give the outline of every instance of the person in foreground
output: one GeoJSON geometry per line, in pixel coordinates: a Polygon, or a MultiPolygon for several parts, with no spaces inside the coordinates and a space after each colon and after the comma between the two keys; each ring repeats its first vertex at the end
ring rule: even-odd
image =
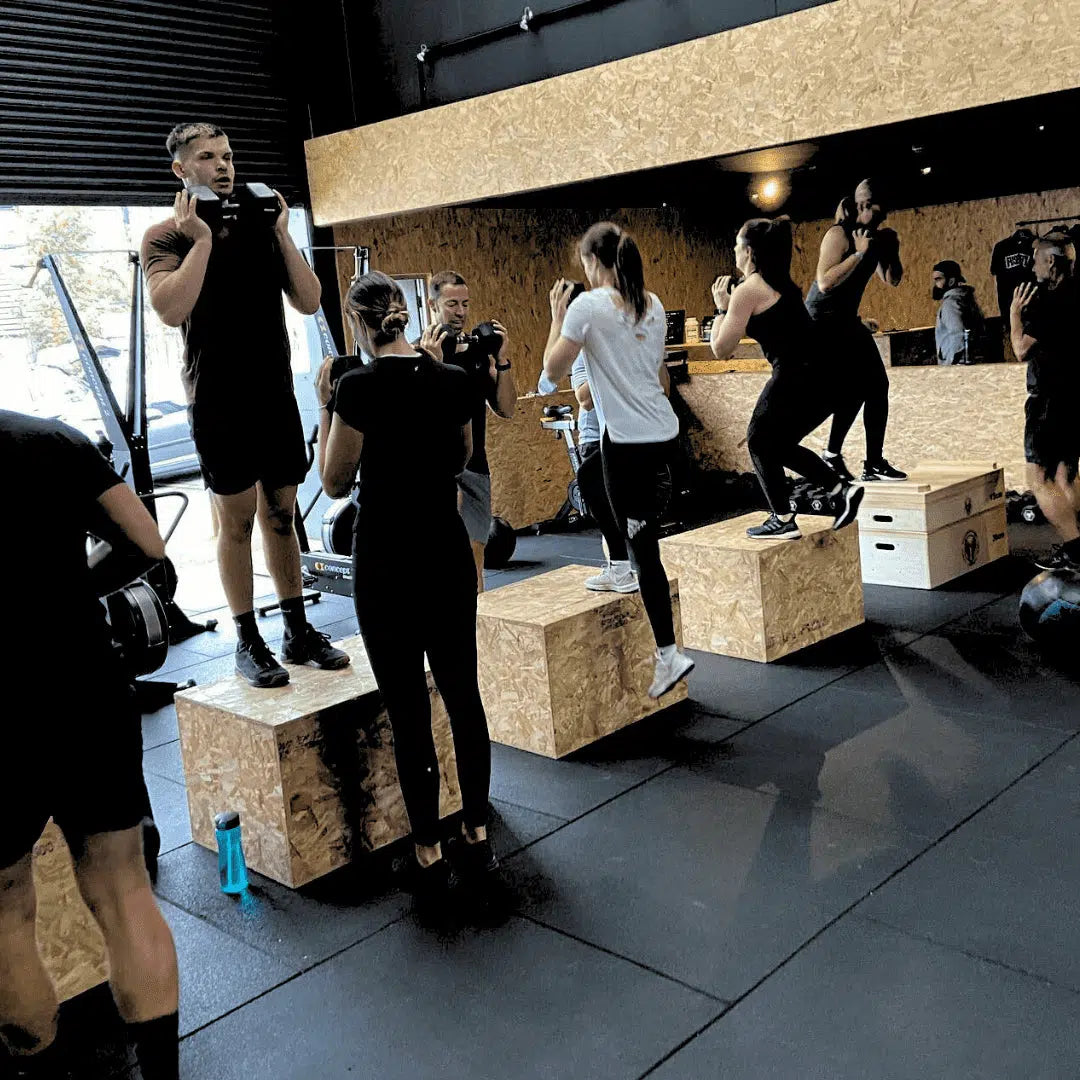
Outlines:
{"type": "MultiPolygon", "coordinates": [[[[65,1057],[72,1064],[78,1048],[57,1036],[58,997],[36,945],[32,850],[50,817],[62,831],[73,856],[77,886],[104,938],[111,990],[145,1080],[175,1080],[178,1076],[178,973],[174,943],[153,895],[142,848],[146,794],[143,781],[141,720],[114,649],[99,596],[124,586],[164,556],[164,543],[149,512],[84,435],[61,423],[0,411],[0,458],[10,466],[15,485],[12,504],[25,508],[41,530],[38,554],[50,571],[44,575],[12,574],[9,598],[20,613],[17,637],[12,634],[6,654],[23,686],[35,688],[34,716],[10,708],[1,722],[0,787],[5,820],[0,832],[0,1038],[15,1065],[15,1075],[29,1078],[66,1076],[65,1057]],[[103,521],[117,547],[125,547],[124,560],[106,558],[91,569],[87,557],[87,533],[101,534],[103,521]],[[75,644],[61,654],[41,643],[55,639],[57,611],[63,611],[63,641],[75,644]]],[[[8,529],[0,553],[7,567],[23,557],[23,537],[8,529]]]]}
{"type": "Polygon", "coordinates": [[[491,761],[489,734],[478,685],[476,635],[477,579],[468,534],[457,505],[457,478],[471,456],[471,418],[476,405],[467,374],[440,359],[445,330],[431,326],[420,340],[420,351],[405,340],[408,312],[401,288],[385,274],[374,272],[358,277],[350,286],[345,305],[358,343],[372,361],[331,382],[332,357],[323,364],[316,384],[322,411],[319,444],[319,468],[324,490],[334,498],[348,494],[360,469],[353,551],[354,602],[358,623],[393,731],[396,763],[415,848],[414,886],[420,915],[438,921],[450,912],[459,882],[482,891],[499,865],[486,832],[491,761]],[[455,844],[454,868],[442,851],[439,814],[440,768],[432,731],[425,654],[451,724],[463,809],[460,842],[455,844]],[[430,568],[432,574],[413,574],[416,564],[430,568]]]}

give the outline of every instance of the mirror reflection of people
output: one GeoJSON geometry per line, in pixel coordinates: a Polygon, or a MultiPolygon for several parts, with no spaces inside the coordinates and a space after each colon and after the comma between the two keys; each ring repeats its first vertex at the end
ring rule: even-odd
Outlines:
{"type": "Polygon", "coordinates": [[[832,413],[835,397],[833,366],[826,358],[817,330],[803,303],[801,291],[791,278],[792,231],[788,218],[753,219],[743,224],[736,237],[734,258],[742,281],[732,290],[730,276],[717,278],[712,290],[718,313],[711,332],[710,346],[716,359],[727,359],[745,335],[758,339],[773,371],[761,393],[749,423],[746,445],[771,511],[765,523],[747,529],[747,535],[756,539],[797,539],[802,535],[790,506],[785,466],[829,493],[836,510],[834,528],[842,528],[854,521],[865,489],[841,478],[835,470],[810,449],[799,444],[832,413]]]}
{"type": "Polygon", "coordinates": [[[932,274],[932,296],[939,304],[936,320],[935,335],[938,365],[970,364],[975,360],[972,343],[983,327],[984,317],[975,296],[973,287],[966,282],[958,263],[953,260],[943,260],[934,266],[932,274]]]}
{"type": "Polygon", "coordinates": [[[491,756],[487,723],[478,685],[476,632],[477,580],[466,526],[458,509],[456,479],[472,453],[471,424],[476,408],[474,389],[464,371],[440,359],[446,332],[437,324],[424,331],[419,351],[404,337],[409,315],[401,288],[385,274],[373,272],[353,280],[344,303],[357,341],[373,362],[353,369],[330,386],[331,357],[323,365],[316,385],[321,411],[319,468],[324,490],[334,498],[348,494],[360,467],[353,552],[354,607],[369,659],[392,726],[398,775],[415,847],[414,885],[421,915],[437,919],[447,912],[457,881],[440,843],[440,768],[432,731],[425,656],[449,717],[463,806],[459,872],[476,883],[499,866],[486,835],[491,756]]]}
{"type": "MultiPolygon", "coordinates": [[[[486,426],[488,409],[503,418],[512,418],[516,409],[517,394],[509,353],[509,336],[501,323],[492,320],[495,331],[501,340],[497,352],[490,356],[475,345],[458,346],[453,362],[469,376],[473,396],[472,431],[473,447],[471,457],[458,479],[459,503],[472,548],[479,591],[484,589],[483,569],[485,548],[492,525],[491,482],[486,449],[486,426]]],[[[430,306],[435,326],[447,326],[453,334],[466,331],[469,312],[469,289],[464,277],[451,269],[434,274],[430,281],[430,306]]]]}
{"type": "Polygon", "coordinates": [[[1080,425],[1077,421],[1077,407],[1080,400],[1080,329],[1077,322],[1077,291],[1071,278],[1071,262],[1066,243],[1044,239],[1035,242],[1033,267],[1036,282],[1017,286],[1010,310],[1011,341],[1017,358],[1028,363],[1025,411],[1025,452],[1028,484],[1045,516],[1063,541],[1035,562],[1041,569],[1080,571],[1080,482],[1077,477],[1080,460],[1080,425]]]}
{"type": "Polygon", "coordinates": [[[544,357],[544,374],[556,383],[570,371],[578,353],[583,351],[591,396],[603,419],[601,454],[606,489],[621,532],[635,564],[640,590],[657,648],[655,672],[648,694],[657,699],[691,672],[695,662],[677,648],[674,630],[669,583],[660,557],[659,527],[671,493],[671,464],[677,451],[679,421],[665,393],[665,357],[666,317],[660,298],[646,290],[640,252],[632,237],[610,221],[594,224],[579,242],[579,257],[591,289],[569,304],[572,285],[563,279],[555,283],[549,297],[552,319],[544,357]]]}
{"type": "MultiPolygon", "coordinates": [[[[117,657],[99,596],[125,585],[165,556],[164,543],[148,510],[84,435],[61,423],[0,410],[0,458],[9,470],[8,498],[36,524],[34,551],[43,573],[8,573],[5,600],[18,615],[17,631],[7,638],[6,658],[19,685],[33,690],[32,714],[11,701],[0,723],[0,786],[5,812],[0,834],[0,1040],[14,1057],[19,1077],[67,1077],[64,1047],[56,1042],[57,991],[37,949],[32,850],[51,816],[72,851],[77,886],[104,938],[112,994],[146,1080],[177,1080],[179,1067],[177,959],[172,937],[157,905],[144,859],[142,822],[147,798],[143,780],[141,718],[130,693],[128,676],[117,657]],[[87,555],[87,532],[99,533],[102,522],[132,552],[119,562],[108,558],[91,568],[87,555]]],[[[0,558],[9,569],[26,561],[26,539],[18,529],[8,527],[0,540],[0,558]]]]}
{"type": "Polygon", "coordinates": [[[272,227],[224,222],[214,229],[199,216],[190,188],[205,184],[223,201],[232,194],[236,175],[229,137],[216,124],[177,124],[166,140],[174,174],[184,187],[175,197],[173,217],[146,230],[141,255],[151,305],[166,325],[180,327],[184,340],[183,380],[188,399],[192,436],[218,520],[217,560],[224,593],[237,628],[236,671],[256,687],[278,687],[290,678],[261,636],[255,617],[251,538],[256,518],[263,537],[266,560],[286,627],[281,657],[288,662],[336,669],[347,665],[350,658],[308,623],[303,598],[299,544],[295,529],[296,492],[308,469],[303,428],[293,389],[289,342],[281,295],[301,314],[312,314],[319,308],[321,284],[289,236],[289,207],[278,192],[280,211],[272,227]]]}
{"type": "Polygon", "coordinates": [[[861,408],[867,444],[862,477],[863,482],[906,479],[906,474],[894,468],[884,457],[884,445],[889,413],[889,378],[872,335],[858,316],[864,289],[875,274],[890,287],[899,285],[903,274],[897,233],[882,226],[887,214],[871,180],[860,182],[853,198],[844,198],[838,208],[834,225],[828,229],[821,242],[817,272],[806,299],[807,308],[839,364],[839,390],[825,460],[847,480],[854,479],[842,456],[844,442],[861,408]]]}

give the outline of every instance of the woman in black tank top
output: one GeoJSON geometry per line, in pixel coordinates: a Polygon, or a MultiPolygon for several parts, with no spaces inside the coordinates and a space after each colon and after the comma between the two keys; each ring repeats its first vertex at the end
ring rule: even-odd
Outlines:
{"type": "Polygon", "coordinates": [[[901,480],[907,478],[882,456],[889,412],[889,378],[872,335],[858,316],[864,290],[875,273],[886,283],[896,287],[902,279],[898,237],[893,230],[880,227],[886,215],[875,193],[875,184],[865,179],[856,189],[855,198],[847,197],[839,205],[834,224],[822,238],[816,275],[806,299],[806,308],[821,331],[823,343],[835,354],[843,372],[827,449],[823,456],[843,477],[852,478],[842,458],[843,443],[861,408],[867,442],[862,481],[901,480]]]}
{"type": "Polygon", "coordinates": [[[834,379],[824,363],[815,328],[790,275],[792,240],[790,222],[786,217],[775,220],[754,219],[745,223],[736,237],[736,266],[745,279],[732,291],[730,278],[722,277],[712,287],[719,315],[714,323],[710,346],[717,359],[729,357],[744,334],[758,339],[773,370],[759,398],[748,426],[747,448],[772,513],[762,525],[747,529],[747,536],[758,539],[798,539],[801,534],[789,505],[788,483],[784,470],[786,466],[830,494],[835,512],[834,528],[841,528],[855,519],[863,489],[845,481],[817,455],[799,443],[833,411],[834,379]]]}

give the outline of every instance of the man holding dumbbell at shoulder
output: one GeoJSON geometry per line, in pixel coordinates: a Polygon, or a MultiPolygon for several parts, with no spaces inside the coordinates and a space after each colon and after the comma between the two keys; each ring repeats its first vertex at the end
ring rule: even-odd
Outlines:
{"type": "Polygon", "coordinates": [[[296,310],[309,315],[319,309],[321,285],[288,234],[288,204],[276,190],[277,205],[233,203],[234,163],[228,136],[215,124],[191,123],[174,126],[166,143],[174,174],[185,187],[175,198],[173,218],[146,231],[141,253],[151,304],[166,325],[181,327],[185,342],[184,377],[194,442],[219,521],[217,552],[221,581],[238,630],[235,669],[255,687],[282,686],[290,677],[262,639],[254,615],[251,534],[256,516],[262,532],[267,562],[285,621],[283,660],[333,669],[346,666],[350,659],[307,623],[303,602],[299,546],[294,525],[297,488],[308,471],[302,425],[293,391],[290,350],[282,303],[282,291],[296,310]]]}
{"type": "Polygon", "coordinates": [[[434,274],[430,282],[430,305],[435,324],[444,326],[450,331],[444,343],[444,361],[462,368],[470,378],[474,403],[472,418],[473,453],[458,481],[460,510],[472,545],[479,591],[483,591],[484,550],[491,527],[491,485],[486,449],[486,415],[489,408],[502,418],[511,418],[516,410],[517,391],[507,355],[509,346],[507,330],[495,320],[477,327],[472,335],[464,335],[469,308],[469,290],[464,278],[453,270],[447,270],[434,274]],[[453,338],[463,335],[469,339],[455,344],[453,338]]]}

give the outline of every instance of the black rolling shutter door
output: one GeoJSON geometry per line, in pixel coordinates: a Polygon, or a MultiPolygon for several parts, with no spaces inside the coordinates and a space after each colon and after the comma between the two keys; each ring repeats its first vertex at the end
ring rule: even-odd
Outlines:
{"type": "Polygon", "coordinates": [[[0,203],[129,205],[160,204],[177,191],[163,142],[175,122],[204,119],[219,123],[230,136],[237,160],[237,179],[266,181],[292,199],[303,190],[302,133],[293,121],[285,94],[285,68],[280,50],[287,41],[275,19],[273,0],[182,0],[0,0],[0,203]]]}

